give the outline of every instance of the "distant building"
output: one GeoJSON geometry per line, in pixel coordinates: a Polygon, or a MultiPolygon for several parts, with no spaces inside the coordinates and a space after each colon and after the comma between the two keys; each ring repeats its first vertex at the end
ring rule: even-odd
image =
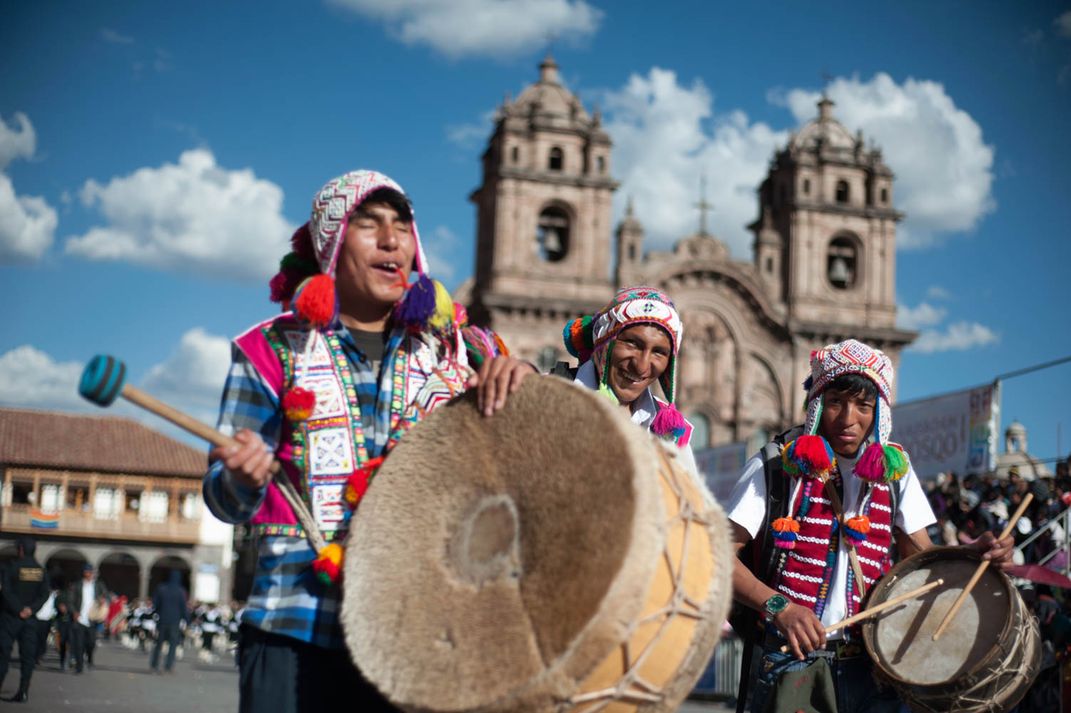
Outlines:
{"type": "Polygon", "coordinates": [[[183,571],[192,598],[227,601],[230,597],[232,529],[209,515],[201,498],[201,479],[207,467],[206,454],[126,418],[0,408],[0,557],[13,556],[13,538],[25,534],[37,538],[37,556],[51,576],[69,581],[79,577],[84,562],[92,563],[109,589],[132,598],[148,596],[171,568],[183,571]]]}
{"type": "Polygon", "coordinates": [[[997,456],[996,476],[1007,480],[1013,468],[1022,477],[1027,480],[1034,480],[1038,478],[1050,478],[1054,475],[1045,464],[1032,456],[1028,451],[1027,429],[1023,424],[1017,421],[1012,421],[1005,431],[1005,448],[1003,453],[997,456]]]}
{"type": "MultiPolygon", "coordinates": [[[[695,447],[761,439],[801,419],[809,353],[818,346],[853,337],[885,350],[897,365],[900,351],[917,335],[896,327],[895,275],[897,222],[904,216],[893,207],[893,177],[880,152],[834,119],[831,100],[819,101],[817,117],[802,127],[774,157],[759,190],[752,262],[733,261],[725,244],[706,230],[704,212],[696,234],[683,237],[668,252],[644,252],[644,226],[631,207],[615,230],[611,223],[611,199],[617,185],[611,174],[612,137],[562,83],[556,62],[548,56],[540,66],[540,79],[499,108],[495,126],[482,159],[482,184],[470,195],[478,210],[474,278],[459,289],[455,298],[469,306],[472,321],[493,327],[517,355],[547,370],[565,357],[560,330],[570,318],[603,307],[618,286],[648,284],[665,289],[676,302],[686,326],[678,379],[680,408],[695,425],[695,447]]],[[[710,179],[733,181],[735,177],[714,175],[710,179]]]]}

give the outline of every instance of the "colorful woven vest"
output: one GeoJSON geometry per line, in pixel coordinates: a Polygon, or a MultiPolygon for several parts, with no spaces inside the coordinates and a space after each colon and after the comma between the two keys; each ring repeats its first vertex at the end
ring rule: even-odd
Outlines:
{"type": "MultiPolygon", "coordinates": [[[[847,592],[831,594],[830,587],[843,528],[835,520],[832,506],[819,479],[810,477],[802,485],[803,491],[798,517],[799,529],[794,548],[782,551],[775,588],[796,603],[811,608],[820,619],[831,596],[847,596],[847,616],[858,612],[860,601],[852,569],[848,567],[847,592]]],[[[892,517],[889,486],[883,483],[871,484],[872,489],[863,513],[869,518],[869,533],[863,541],[855,543],[858,559],[865,578],[864,589],[868,590],[890,567],[889,549],[892,537],[892,517]]]]}
{"type": "MultiPolygon", "coordinates": [[[[314,409],[297,420],[284,413],[276,456],[306,503],[326,541],[340,540],[345,535],[350,509],[344,498],[349,477],[369,461],[353,375],[336,333],[311,333],[316,342],[307,349],[310,332],[301,328],[288,312],[253,327],[234,341],[243,352],[280,402],[293,382],[295,371],[300,365],[302,386],[316,394],[314,409]]],[[[438,344],[430,344],[414,335],[405,338],[392,364],[391,384],[390,425],[385,451],[389,451],[403,434],[430,411],[465,390],[465,383],[471,372],[466,363],[440,359],[438,344]]],[[[259,534],[300,536],[302,532],[296,517],[274,483],[269,483],[265,500],[250,522],[259,534]]]]}

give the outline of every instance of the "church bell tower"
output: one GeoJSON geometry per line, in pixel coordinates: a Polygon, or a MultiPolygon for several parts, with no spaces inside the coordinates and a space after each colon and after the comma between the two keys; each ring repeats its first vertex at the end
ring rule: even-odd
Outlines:
{"type": "Polygon", "coordinates": [[[476,269],[469,315],[475,323],[487,325],[499,332],[517,355],[545,366],[564,356],[560,339],[550,343],[547,335],[558,335],[566,320],[601,308],[613,294],[611,275],[611,197],[618,184],[610,176],[611,140],[602,128],[599,114],[589,115],[578,98],[563,85],[554,59],[548,55],[540,65],[540,80],[526,88],[514,102],[507,99],[499,109],[494,130],[482,159],[483,182],[470,196],[477,209],[476,269]]]}

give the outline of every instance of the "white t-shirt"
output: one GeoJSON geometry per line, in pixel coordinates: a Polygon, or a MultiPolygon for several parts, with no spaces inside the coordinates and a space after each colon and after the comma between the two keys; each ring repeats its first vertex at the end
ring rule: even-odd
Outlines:
{"type": "Polygon", "coordinates": [[[87,581],[83,579],[82,584],[82,599],[81,608],[78,617],[79,622],[85,626],[89,626],[89,613],[95,602],[95,582],[92,580],[87,581]]]}
{"type": "MultiPolygon", "coordinates": [[[[726,508],[729,519],[747,530],[753,539],[765,520],[767,496],[762,456],[757,454],[749,460],[731,494],[726,508]]],[[[899,480],[899,505],[894,525],[905,533],[910,534],[927,527],[937,521],[913,469],[909,467],[907,474],[899,480]]],[[[847,548],[842,542],[834,568],[829,598],[821,618],[822,625],[828,626],[847,617],[846,602],[847,573],[850,567],[847,548]]],[[[863,481],[851,475],[843,475],[842,480],[844,491],[842,498],[846,518],[857,514],[863,493],[863,481]]],[[[854,468],[855,461],[837,456],[843,474],[850,474],[854,468]]],[[[844,634],[834,631],[829,639],[839,638],[844,634]]]]}

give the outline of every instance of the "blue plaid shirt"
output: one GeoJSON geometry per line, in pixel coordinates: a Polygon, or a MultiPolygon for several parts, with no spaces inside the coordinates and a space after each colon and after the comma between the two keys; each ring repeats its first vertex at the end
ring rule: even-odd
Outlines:
{"type": "MultiPolygon", "coordinates": [[[[271,633],[283,635],[326,648],[343,648],[344,642],[338,620],[340,588],[338,584],[325,587],[315,580],[310,565],[317,555],[304,537],[266,535],[257,539],[258,559],[251,593],[241,621],[271,633]]],[[[246,428],[260,435],[269,449],[274,451],[281,437],[282,415],[279,401],[243,352],[236,346],[232,346],[232,364],[223,392],[218,429],[230,436],[246,428]]],[[[390,388],[381,389],[391,379],[390,368],[404,334],[401,329],[392,334],[386,346],[384,359],[378,365],[368,361],[358,348],[349,332],[339,323],[333,327],[338,336],[353,375],[369,457],[375,457],[383,452],[388,437],[390,388]]],[[[217,461],[211,465],[203,481],[204,499],[211,512],[222,521],[234,524],[248,522],[259,509],[268,488],[255,489],[242,485],[217,461]]]]}

